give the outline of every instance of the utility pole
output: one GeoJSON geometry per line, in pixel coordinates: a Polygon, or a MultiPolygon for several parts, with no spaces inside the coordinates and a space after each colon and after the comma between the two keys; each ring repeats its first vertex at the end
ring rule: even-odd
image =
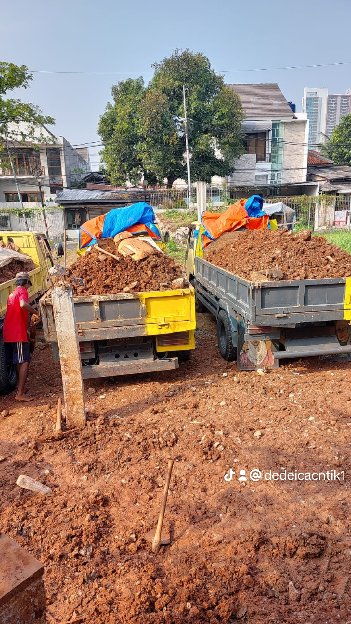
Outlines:
{"type": "Polygon", "coordinates": [[[183,95],[184,117],[184,124],[185,134],[186,152],[187,174],[187,180],[188,180],[187,184],[188,194],[187,192],[188,200],[188,209],[190,209],[191,192],[191,188],[190,165],[189,145],[188,136],[188,126],[187,113],[186,104],[185,85],[183,85],[183,95]]]}

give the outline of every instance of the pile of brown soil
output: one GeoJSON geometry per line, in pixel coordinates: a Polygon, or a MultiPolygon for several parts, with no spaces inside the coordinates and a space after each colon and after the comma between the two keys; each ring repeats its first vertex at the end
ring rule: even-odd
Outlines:
{"type": "Polygon", "coordinates": [[[258,273],[265,274],[269,280],[274,279],[316,279],[342,277],[347,277],[351,275],[351,255],[335,246],[322,237],[312,237],[310,231],[305,231],[295,234],[285,231],[272,232],[268,231],[251,231],[247,230],[223,235],[216,241],[210,244],[204,255],[206,260],[243,278],[256,281],[258,273]]]}
{"type": "Polygon", "coordinates": [[[32,260],[30,260],[23,262],[16,260],[12,260],[10,263],[0,269],[0,284],[10,280],[14,279],[17,273],[25,271],[29,272],[35,268],[35,266],[32,260]]]}
{"type": "Polygon", "coordinates": [[[105,243],[104,248],[118,256],[118,261],[110,257],[99,254],[97,250],[92,250],[73,264],[67,272],[74,294],[78,295],[109,294],[118,293],[123,291],[134,292],[160,290],[165,290],[172,287],[172,281],[182,276],[182,269],[174,260],[165,254],[159,253],[137,261],[131,259],[118,254],[112,241],[109,245],[105,243]]]}

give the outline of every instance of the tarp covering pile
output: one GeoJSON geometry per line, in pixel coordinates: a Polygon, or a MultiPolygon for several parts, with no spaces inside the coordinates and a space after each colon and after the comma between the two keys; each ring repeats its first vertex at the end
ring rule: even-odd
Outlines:
{"type": "Polygon", "coordinates": [[[256,230],[267,229],[268,225],[269,217],[263,210],[263,198],[258,195],[253,195],[247,200],[241,200],[229,206],[225,212],[221,214],[217,214],[209,212],[204,212],[202,219],[202,223],[204,230],[202,237],[202,244],[204,248],[212,241],[217,239],[223,234],[227,232],[232,232],[241,228],[256,230]]]}
{"type": "Polygon", "coordinates": [[[86,222],[80,227],[79,240],[80,249],[97,243],[98,239],[112,238],[121,232],[126,231],[130,232],[134,235],[143,233],[148,236],[157,240],[161,240],[161,235],[155,223],[155,216],[153,208],[145,202],[140,202],[127,206],[110,210],[107,214],[101,215],[86,222]]]}

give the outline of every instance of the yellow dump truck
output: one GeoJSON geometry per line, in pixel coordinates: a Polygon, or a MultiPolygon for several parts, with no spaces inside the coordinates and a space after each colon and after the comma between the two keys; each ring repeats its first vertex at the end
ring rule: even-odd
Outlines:
{"type": "MultiPolygon", "coordinates": [[[[50,247],[48,242],[44,235],[38,233],[25,231],[16,232],[10,231],[0,231],[0,235],[6,245],[9,236],[13,239],[15,244],[21,252],[31,257],[36,267],[30,273],[32,285],[29,290],[30,301],[35,302],[45,293],[48,287],[48,270],[52,265],[50,247]]],[[[0,284],[0,393],[5,393],[10,391],[16,386],[16,372],[15,367],[6,365],[5,359],[4,346],[2,338],[2,331],[7,302],[8,297],[15,287],[15,280],[11,279],[0,284]]]]}
{"type": "MultiPolygon", "coordinates": [[[[77,296],[73,297],[76,327],[81,356],[83,378],[92,378],[177,369],[179,360],[187,359],[194,346],[194,331],[196,326],[194,289],[190,287],[171,290],[134,293],[123,293],[103,295],[77,296]]],[[[45,339],[52,343],[55,352],[57,340],[50,290],[40,301],[45,339]]]]}

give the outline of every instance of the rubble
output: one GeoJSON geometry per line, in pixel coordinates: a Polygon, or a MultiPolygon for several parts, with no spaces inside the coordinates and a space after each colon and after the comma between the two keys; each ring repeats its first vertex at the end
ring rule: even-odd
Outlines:
{"type": "Polygon", "coordinates": [[[287,231],[255,231],[245,230],[224,235],[209,245],[204,254],[205,259],[219,267],[236,274],[242,278],[257,282],[285,279],[316,279],[346,277],[351,276],[351,255],[332,244],[322,237],[312,236],[310,231],[303,231],[295,234],[287,231]]]}

